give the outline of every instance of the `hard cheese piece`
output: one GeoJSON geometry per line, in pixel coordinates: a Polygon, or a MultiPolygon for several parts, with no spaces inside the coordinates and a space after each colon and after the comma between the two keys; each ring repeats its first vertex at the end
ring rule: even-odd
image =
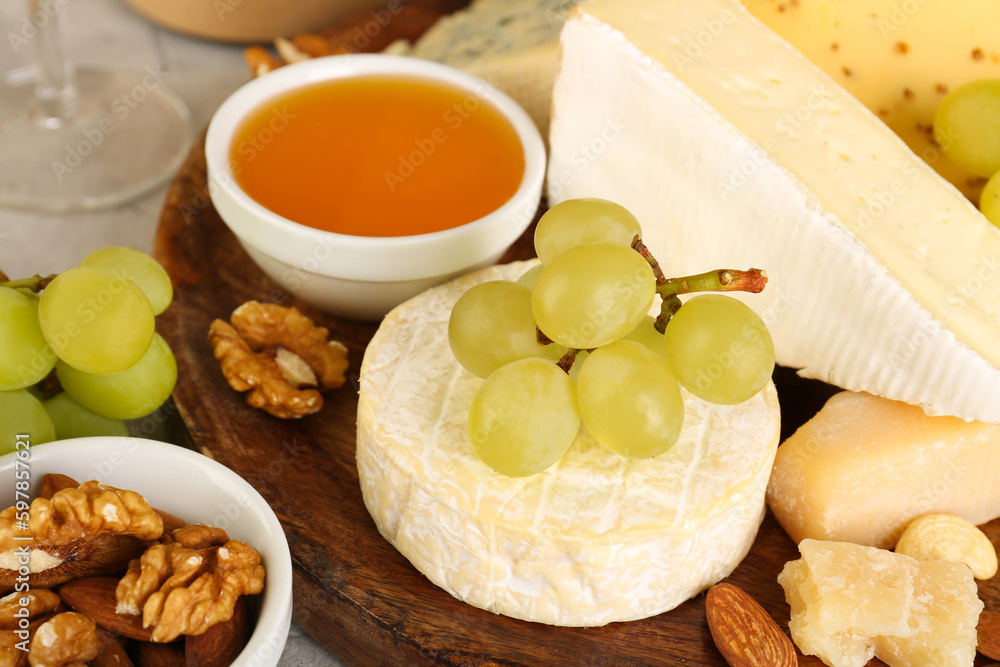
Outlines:
{"type": "Polygon", "coordinates": [[[954,514],[978,525],[1000,516],[1000,426],[965,422],[954,417],[929,417],[916,407],[867,394],[843,392],[832,397],[818,414],[789,437],[778,450],[768,490],[768,503],[778,521],[795,542],[808,538],[843,541],[891,549],[912,518],[934,512],[954,514]]]}
{"type": "Polygon", "coordinates": [[[552,87],[558,64],[558,36],[569,9],[582,0],[477,0],[468,8],[444,17],[417,41],[407,55],[439,61],[464,70],[485,79],[511,96],[528,112],[545,137],[548,131],[552,87]]]}
{"type": "Polygon", "coordinates": [[[669,274],[680,275],[726,266],[764,268],[771,279],[765,293],[741,298],[761,314],[773,334],[779,363],[847,389],[862,390],[920,405],[929,412],[1000,423],[1000,264],[1000,233],[957,191],[942,179],[868,110],[733,0],[596,0],[574,9],[563,31],[561,70],[554,89],[548,188],[551,203],[578,196],[606,197],[630,208],[644,226],[644,240],[669,274]]]}
{"type": "Polygon", "coordinates": [[[976,650],[976,625],[983,606],[970,570],[962,563],[943,561],[920,561],[881,549],[842,542],[829,542],[806,539],[799,544],[801,559],[787,563],[778,578],[791,608],[790,633],[803,654],[818,656],[833,667],[863,667],[874,655],[894,667],[972,666],[976,650]]]}
{"type": "Polygon", "coordinates": [[[877,115],[909,145],[911,149],[967,195],[976,198],[984,180],[958,167],[935,143],[932,129],[934,113],[947,92],[971,80],[1000,77],[1000,35],[994,27],[1000,22],[1000,5],[993,0],[966,0],[956,3],[885,0],[742,0],[749,10],[769,27],[789,42],[877,115]]]}
{"type": "Polygon", "coordinates": [[[515,279],[533,264],[524,262],[485,269],[424,293],[389,313],[368,347],[362,364],[357,429],[357,464],[364,501],[381,533],[431,581],[471,605],[525,620],[569,626],[595,626],[651,616],[672,608],[730,574],[749,549],[763,516],[765,490],[779,431],[779,411],[773,384],[738,406],[717,406],[685,394],[685,424],[678,443],[666,454],[636,461],[613,454],[582,431],[565,456],[546,471],[527,478],[510,478],[493,471],[476,457],[467,437],[467,411],[481,380],[459,366],[447,344],[447,323],[453,303],[472,285],[484,280],[515,279]]]}

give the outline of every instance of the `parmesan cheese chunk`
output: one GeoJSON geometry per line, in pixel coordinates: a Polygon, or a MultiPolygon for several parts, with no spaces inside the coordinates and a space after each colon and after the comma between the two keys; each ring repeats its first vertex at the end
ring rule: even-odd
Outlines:
{"type": "Polygon", "coordinates": [[[918,561],[908,556],[875,548],[840,542],[826,542],[807,539],[800,544],[801,559],[787,563],[778,578],[791,608],[790,632],[795,643],[804,654],[817,656],[833,667],[864,667],[874,655],[895,667],[972,667],[976,650],[978,617],[983,608],[971,571],[964,564],[947,561],[918,561]]]}
{"type": "Polygon", "coordinates": [[[819,413],[787,439],[778,450],[768,490],[768,504],[782,526],[796,543],[806,538],[843,541],[891,549],[911,519],[931,512],[954,514],[978,525],[1000,516],[1000,426],[925,415],[918,407],[866,394],[843,392],[832,397],[819,413]]]}
{"type": "Polygon", "coordinates": [[[431,581],[468,604],[524,620],[568,626],[594,626],[646,617],[667,611],[728,575],[748,552],[763,516],[763,500],[779,432],[779,410],[772,384],[747,401],[734,406],[711,405],[685,393],[685,423],[678,443],[664,455],[638,460],[621,457],[595,442],[584,429],[562,459],[541,473],[525,478],[509,478],[488,468],[473,452],[467,433],[468,408],[481,381],[458,364],[447,343],[447,326],[452,306],[467,289],[480,281],[516,278],[534,264],[524,262],[481,270],[421,294],[388,314],[367,349],[362,365],[357,425],[357,465],[364,502],[381,533],[431,581]]]}

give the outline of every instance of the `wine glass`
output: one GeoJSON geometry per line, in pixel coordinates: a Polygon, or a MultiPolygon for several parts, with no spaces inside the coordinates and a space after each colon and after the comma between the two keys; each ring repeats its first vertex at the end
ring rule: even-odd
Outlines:
{"type": "Polygon", "coordinates": [[[12,46],[18,41],[34,50],[35,66],[0,74],[0,206],[54,212],[90,209],[122,203],[136,197],[159,185],[178,168],[190,145],[192,130],[190,114],[184,103],[163,83],[167,75],[152,65],[139,75],[89,68],[76,68],[67,54],[62,32],[66,2],[28,0],[28,19],[20,35],[10,34],[12,46]]]}

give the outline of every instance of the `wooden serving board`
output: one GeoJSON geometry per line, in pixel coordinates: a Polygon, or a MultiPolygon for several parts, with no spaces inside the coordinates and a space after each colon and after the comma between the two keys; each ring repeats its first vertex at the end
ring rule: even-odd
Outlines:
{"type": "MultiPolygon", "coordinates": [[[[366,346],[378,326],[327,315],[289,297],[255,266],[221,220],[208,198],[203,147],[200,142],[191,152],[169,190],[155,239],[154,256],[165,266],[175,285],[175,301],[159,319],[158,327],[175,352],[180,372],[173,403],[198,449],[239,473],[267,499],[283,524],[290,545],[294,568],[294,618],[305,630],[349,665],[664,665],[725,665],[707,630],[703,594],[668,612],[649,619],[594,628],[559,628],[502,617],[466,605],[430,583],[378,533],[363,504],[355,462],[355,422],[359,368],[366,346]],[[349,347],[349,383],[328,394],[322,411],[298,421],[282,421],[247,406],[242,396],[228,387],[206,340],[209,324],[249,300],[270,301],[298,307],[349,347]]],[[[749,554],[728,580],[750,593],[787,630],[789,610],[776,577],[786,561],[799,557],[795,546],[769,513],[749,554]]],[[[783,438],[814,414],[835,388],[799,379],[792,371],[778,368],[776,375],[783,415],[783,438]]],[[[531,229],[510,249],[501,262],[532,257],[531,229]]],[[[1000,584],[979,585],[987,609],[1000,610],[1000,584]]],[[[1000,544],[1000,520],[985,527],[995,545],[1000,544]]],[[[814,658],[802,657],[799,664],[822,664],[814,658]]],[[[994,664],[979,656],[977,665],[994,664]]]]}

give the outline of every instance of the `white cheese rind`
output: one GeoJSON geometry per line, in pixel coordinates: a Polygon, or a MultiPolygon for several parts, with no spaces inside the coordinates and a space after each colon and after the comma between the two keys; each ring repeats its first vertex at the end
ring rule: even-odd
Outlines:
{"type": "Polygon", "coordinates": [[[673,608],[729,574],[748,552],[764,514],[764,495],[779,436],[779,409],[773,385],[738,406],[713,406],[685,393],[686,419],[681,438],[672,451],[649,460],[628,460],[601,447],[583,430],[567,454],[551,468],[530,478],[509,478],[493,471],[475,456],[467,439],[467,409],[481,380],[459,366],[447,344],[447,323],[452,305],[473,283],[493,279],[514,279],[532,264],[517,263],[478,271],[420,295],[389,313],[367,349],[362,366],[358,415],[357,462],[364,501],[382,535],[434,583],[471,605],[521,619],[566,626],[592,626],[647,617],[673,608]]]}
{"type": "Polygon", "coordinates": [[[631,209],[643,224],[645,241],[670,275],[682,275],[724,266],[764,268],[770,279],[765,293],[744,300],[761,314],[773,334],[778,362],[830,383],[919,405],[928,412],[999,424],[1000,356],[1000,233],[871,114],[808,61],[749,15],[735,0],[598,2],[573,11],[562,33],[562,66],[554,91],[548,179],[550,203],[578,196],[608,197],[631,209]]]}

